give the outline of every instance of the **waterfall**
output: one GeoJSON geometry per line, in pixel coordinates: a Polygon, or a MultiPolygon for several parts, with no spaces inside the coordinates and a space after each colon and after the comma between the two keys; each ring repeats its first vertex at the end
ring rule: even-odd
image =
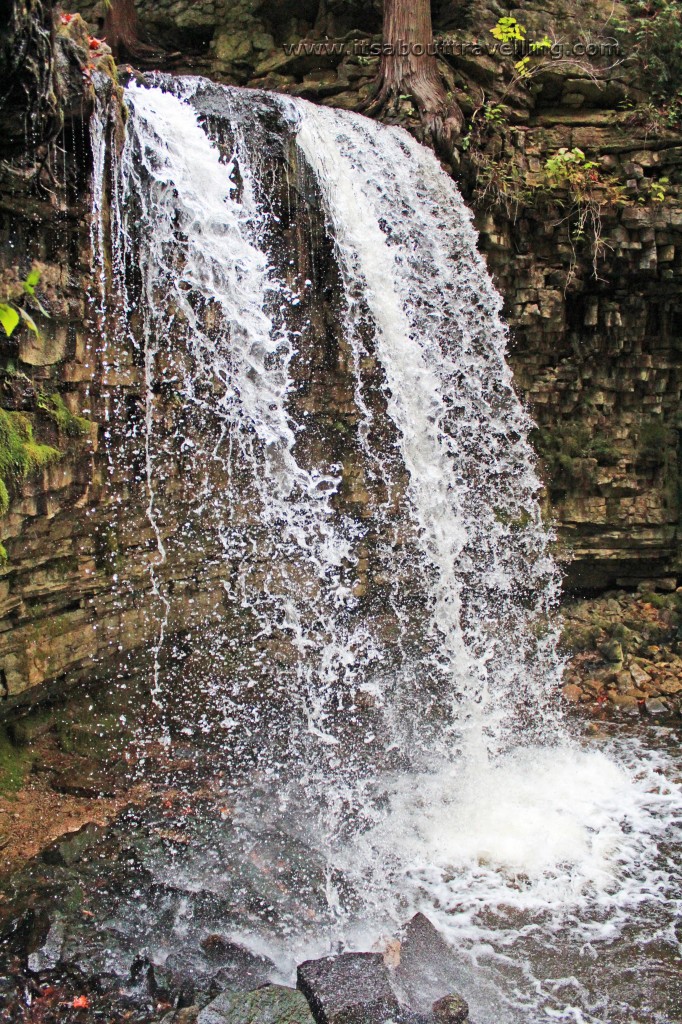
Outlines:
{"type": "MultiPolygon", "coordinates": [[[[281,96],[156,75],[125,89],[129,115],[124,149],[114,168],[112,252],[118,299],[108,329],[128,335],[144,379],[144,404],[129,428],[135,486],[144,494],[147,524],[140,537],[140,573],[149,574],[149,614],[158,626],[148,669],[160,740],[192,744],[221,778],[234,778],[234,830],[227,838],[222,815],[185,824],[193,837],[176,861],[159,854],[148,870],[190,894],[177,906],[173,935],[189,943],[193,894],[209,891],[221,905],[242,861],[231,844],[248,841],[285,878],[254,911],[242,890],[235,932],[260,952],[268,950],[287,979],[296,959],[338,948],[365,948],[416,910],[426,910],[463,950],[461,983],[478,1021],[526,1020],[529,1005],[563,1013],[568,1001],[540,984],[523,957],[512,970],[505,946],[542,933],[548,945],[571,924],[584,945],[619,932],[633,907],[659,907],[666,890],[661,874],[640,871],[643,852],[676,817],[680,796],[662,780],[660,764],[635,745],[624,754],[582,750],[556,707],[562,668],[553,616],[559,589],[528,433],[532,423],[513,387],[499,300],[478,250],[470,213],[438,159],[400,129],[281,96]],[[531,915],[525,925],[505,925],[505,915],[531,915]]],[[[150,956],[166,957],[171,940],[149,934],[150,956]]]]}
{"type": "MultiPolygon", "coordinates": [[[[277,537],[260,535],[259,561],[276,564],[279,578],[268,567],[264,600],[249,595],[246,575],[221,582],[258,617],[263,633],[287,631],[297,652],[289,693],[298,695],[310,734],[334,745],[331,716],[341,697],[379,674],[382,661],[390,658],[413,707],[439,693],[439,743],[443,751],[469,728],[494,752],[508,739],[526,710],[526,727],[540,733],[552,717],[548,697],[560,678],[552,632],[545,623],[556,598],[557,583],[537,500],[539,486],[526,436],[530,422],[512,388],[497,297],[477,249],[470,217],[454,184],[431,154],[401,131],[373,124],[366,119],[284,99],[274,101],[301,175],[306,172],[319,193],[343,283],[339,314],[356,372],[354,399],[359,426],[358,459],[390,490],[380,450],[367,439],[381,431],[380,415],[390,422],[392,459],[399,459],[408,484],[398,521],[411,547],[412,570],[422,581],[423,618],[421,648],[395,665],[395,652],[367,634],[360,603],[349,584],[348,567],[358,563],[357,549],[373,526],[389,577],[406,554],[389,552],[390,501],[377,502],[369,523],[360,524],[335,502],[343,481],[339,464],[305,464],[298,453],[307,424],[291,407],[297,334],[281,307],[300,303],[300,285],[284,279],[267,249],[274,216],[263,201],[257,133],[237,89],[221,91],[222,113],[232,131],[229,156],[202,123],[199,79],[127,91],[133,118],[121,164],[122,192],[129,213],[121,212],[120,268],[133,263],[139,273],[147,382],[146,467],[149,519],[157,539],[158,564],[167,557],[156,511],[153,425],[154,367],[165,339],[172,336],[191,363],[180,371],[182,401],[219,423],[219,435],[200,457],[225,463],[229,480],[224,494],[205,494],[228,560],[243,552],[243,528],[231,526],[233,474],[247,471],[254,518],[265,534],[276,523],[277,537]],[[385,408],[365,402],[359,367],[373,349],[382,375],[375,388],[385,408]]],[[[379,694],[390,719],[391,693],[379,694]]]]}

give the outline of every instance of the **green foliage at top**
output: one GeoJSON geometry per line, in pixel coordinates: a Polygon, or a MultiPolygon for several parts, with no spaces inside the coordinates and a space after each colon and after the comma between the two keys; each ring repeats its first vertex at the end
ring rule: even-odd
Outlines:
{"type": "Polygon", "coordinates": [[[524,41],[526,34],[526,28],[521,24],[512,15],[500,18],[495,26],[490,30],[492,35],[498,40],[503,43],[507,43],[519,41],[524,41]]]}
{"type": "MultiPolygon", "coordinates": [[[[527,28],[512,16],[500,17],[496,24],[490,31],[493,36],[503,44],[526,43],[527,28]]],[[[516,72],[520,79],[526,79],[531,77],[531,55],[537,56],[552,48],[552,41],[546,34],[543,38],[531,42],[528,46],[529,53],[519,59],[514,65],[516,72]]]]}
{"type": "Polygon", "coordinates": [[[31,421],[25,414],[0,409],[0,515],[6,514],[9,507],[9,489],[25,480],[29,475],[44,468],[61,458],[61,452],[55,448],[35,441],[31,421]]]}

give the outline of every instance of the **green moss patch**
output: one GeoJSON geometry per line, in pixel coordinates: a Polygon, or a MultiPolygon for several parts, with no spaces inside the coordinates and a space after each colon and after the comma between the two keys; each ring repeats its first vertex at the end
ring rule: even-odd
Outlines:
{"type": "Polygon", "coordinates": [[[33,473],[42,469],[61,458],[61,452],[52,446],[38,443],[34,438],[32,422],[26,414],[0,409],[0,515],[6,514],[9,507],[9,496],[10,488],[19,484],[33,473]]]}
{"type": "Polygon", "coordinates": [[[44,392],[40,392],[37,399],[37,408],[51,419],[62,433],[69,437],[78,437],[89,433],[90,422],[87,418],[73,414],[66,405],[61,395],[55,393],[49,394],[44,392]]]}
{"type": "Polygon", "coordinates": [[[608,437],[598,432],[593,433],[586,424],[565,424],[554,431],[538,427],[531,431],[529,438],[545,467],[546,479],[553,497],[558,497],[572,490],[588,491],[596,483],[596,466],[615,466],[623,455],[608,437]]]}

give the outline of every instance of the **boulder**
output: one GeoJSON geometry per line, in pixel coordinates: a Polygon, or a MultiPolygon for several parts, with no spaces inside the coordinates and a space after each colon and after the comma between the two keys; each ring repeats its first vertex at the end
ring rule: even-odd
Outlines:
{"type": "Polygon", "coordinates": [[[275,969],[275,964],[268,958],[252,952],[239,944],[219,935],[210,935],[201,943],[204,956],[214,969],[213,978],[214,982],[223,991],[246,991],[254,989],[270,981],[275,969]]]}
{"type": "Polygon", "coordinates": [[[463,1024],[469,1019],[469,1008],[467,1002],[460,996],[456,994],[452,994],[443,997],[433,1003],[432,1011],[435,1024],[463,1024]]]}
{"type": "Polygon", "coordinates": [[[400,1013],[400,1005],[391,985],[388,969],[381,954],[369,953],[348,953],[316,960],[306,961],[298,967],[297,981],[298,987],[308,1000],[317,1024],[381,1024],[390,1019],[396,1020],[400,1013]]]}
{"type": "Polygon", "coordinates": [[[253,991],[236,993],[223,993],[206,1006],[198,1015],[197,1024],[314,1024],[314,1019],[304,995],[294,989],[277,985],[267,985],[253,991]]]}
{"type": "MultiPolygon", "coordinates": [[[[418,913],[408,923],[402,936],[400,962],[393,972],[393,986],[402,1002],[419,1013],[428,1013],[436,1001],[439,1005],[439,1012],[445,1013],[445,997],[453,999],[462,975],[462,966],[456,955],[455,951],[424,914],[418,913]]],[[[440,1015],[439,1020],[445,1024],[445,1017],[440,1015]]],[[[462,999],[462,1006],[467,1007],[462,999]]]]}
{"type": "Polygon", "coordinates": [[[188,948],[170,953],[163,966],[157,965],[154,969],[155,980],[158,988],[170,996],[180,992],[185,1002],[203,993],[212,994],[220,992],[222,997],[234,993],[244,994],[269,983],[276,967],[268,958],[252,953],[247,949],[219,935],[210,935],[201,943],[201,949],[188,948]]]}

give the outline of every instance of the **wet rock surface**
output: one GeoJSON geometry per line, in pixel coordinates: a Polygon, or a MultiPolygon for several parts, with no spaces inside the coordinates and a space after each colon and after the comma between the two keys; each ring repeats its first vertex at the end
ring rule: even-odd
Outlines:
{"type": "Polygon", "coordinates": [[[197,1016],[197,1024],[313,1024],[314,1019],[307,1001],[302,993],[294,989],[277,985],[268,985],[251,992],[234,994],[223,994],[206,1006],[197,1016]]]}
{"type": "Polygon", "coordinates": [[[388,971],[381,954],[367,953],[349,953],[307,962],[298,966],[297,984],[309,1002],[318,1024],[377,1024],[397,1016],[400,1011],[398,1000],[391,986],[388,971]]]}
{"type": "Polygon", "coordinates": [[[83,979],[81,987],[103,991],[113,999],[153,1009],[159,1002],[182,1007],[204,1003],[226,991],[249,991],[272,980],[277,973],[272,961],[240,944],[230,933],[258,925],[264,919],[295,922],[313,907],[317,908],[311,927],[324,916],[324,864],[292,834],[260,817],[258,806],[246,808],[219,789],[209,797],[176,792],[151,802],[146,808],[129,808],[109,828],[91,824],[47,847],[7,882],[0,912],[0,933],[6,950],[31,977],[51,984],[54,973],[67,971],[83,979]]]}
{"type": "Polygon", "coordinates": [[[428,920],[418,914],[402,935],[402,965],[382,953],[348,953],[305,962],[298,967],[298,991],[275,984],[279,971],[272,961],[233,938],[269,918],[291,927],[309,915],[313,932],[318,929],[329,911],[323,897],[326,866],[287,829],[264,819],[261,807],[245,808],[223,791],[210,797],[178,793],[123,812],[111,826],[89,824],[51,844],[7,882],[0,910],[0,936],[10,971],[0,1007],[15,1007],[15,1016],[0,1019],[30,1020],[22,992],[45,1004],[46,1021],[65,1007],[76,1010],[73,1000],[87,1000],[88,1007],[104,1008],[108,1020],[156,1020],[164,1013],[175,1024],[189,1024],[196,1018],[203,1024],[344,1024],[375,1024],[390,1019],[410,1024],[429,1021],[456,1024],[466,1005],[453,996],[447,944],[428,920]],[[455,998],[430,1012],[433,995],[455,998]],[[203,874],[196,871],[196,851],[202,851],[203,874]],[[426,970],[422,992],[418,972],[426,970]]]}
{"type": "MultiPolygon", "coordinates": [[[[403,1001],[418,1011],[426,1013],[431,1009],[434,1002],[450,997],[456,986],[459,966],[454,950],[424,914],[418,913],[409,922],[401,937],[400,960],[393,973],[395,986],[403,1001]]],[[[444,1022],[448,1004],[443,1003],[437,1016],[438,1021],[444,1022]]]]}

